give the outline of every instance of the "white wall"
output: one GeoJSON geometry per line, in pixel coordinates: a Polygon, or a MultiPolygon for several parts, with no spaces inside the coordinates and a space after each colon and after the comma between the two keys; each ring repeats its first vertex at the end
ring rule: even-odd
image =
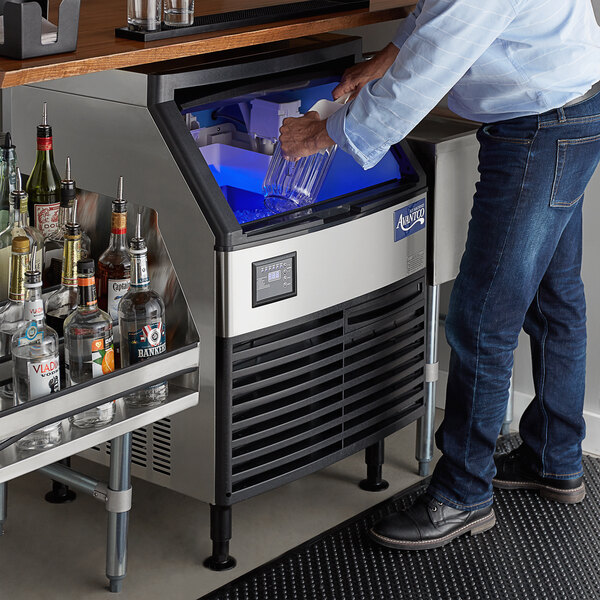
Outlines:
{"type": "MultiPolygon", "coordinates": [[[[600,225],[600,169],[598,169],[587,190],[584,206],[584,253],[583,276],[586,288],[588,321],[588,361],[585,406],[585,415],[587,427],[587,435],[584,444],[585,450],[600,455],[600,278],[597,264],[600,253],[600,237],[597,232],[600,225]]],[[[528,337],[522,333],[515,356],[514,380],[515,398],[515,426],[524,408],[534,395],[528,337]]],[[[392,37],[399,21],[343,31],[345,33],[363,36],[363,45],[366,52],[372,52],[384,46],[392,37]]],[[[445,341],[443,327],[440,327],[439,355],[441,374],[438,392],[438,406],[444,406],[445,373],[448,367],[449,349],[445,341]]],[[[442,312],[445,312],[452,284],[442,285],[441,304],[442,312]]],[[[596,16],[600,20],[600,0],[592,0],[596,16]]]]}

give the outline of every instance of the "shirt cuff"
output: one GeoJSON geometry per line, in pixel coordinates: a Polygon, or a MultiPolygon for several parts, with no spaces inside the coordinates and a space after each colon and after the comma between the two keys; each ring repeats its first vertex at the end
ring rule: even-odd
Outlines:
{"type": "Polygon", "coordinates": [[[351,102],[343,108],[339,110],[328,118],[326,122],[326,128],[329,136],[338,146],[342,150],[347,153],[365,170],[369,169],[376,165],[383,157],[389,149],[389,145],[385,145],[378,148],[374,148],[369,146],[365,147],[365,151],[368,151],[368,154],[361,150],[351,138],[346,128],[346,124],[347,114],[352,104],[351,102]]]}

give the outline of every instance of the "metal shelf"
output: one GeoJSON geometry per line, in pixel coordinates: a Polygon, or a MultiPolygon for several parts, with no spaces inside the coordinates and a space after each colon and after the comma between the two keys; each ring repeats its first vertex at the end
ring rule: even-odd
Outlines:
{"type": "MultiPolygon", "coordinates": [[[[62,420],[64,440],[61,444],[48,449],[35,452],[18,451],[14,444],[0,452],[0,483],[5,482],[105,442],[196,405],[198,401],[198,392],[169,383],[169,396],[163,404],[153,407],[133,409],[126,406],[123,399],[117,400],[114,420],[104,427],[92,429],[81,429],[70,426],[68,419],[62,420]]],[[[104,387],[100,381],[86,393],[96,395],[104,387]]],[[[75,392],[64,397],[69,398],[77,393],[75,392]]]]}
{"type": "Polygon", "coordinates": [[[199,361],[199,344],[195,343],[180,350],[173,351],[131,367],[119,370],[98,380],[93,380],[23,404],[15,406],[12,401],[0,400],[0,442],[22,433],[31,427],[64,419],[70,415],[118,398],[131,391],[198,369],[199,361]]]}

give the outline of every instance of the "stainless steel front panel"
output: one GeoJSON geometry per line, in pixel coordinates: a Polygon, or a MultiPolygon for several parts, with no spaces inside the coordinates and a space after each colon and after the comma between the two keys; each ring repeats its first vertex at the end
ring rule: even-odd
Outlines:
{"type": "Polygon", "coordinates": [[[379,212],[322,230],[285,240],[241,250],[218,253],[221,277],[223,317],[219,321],[219,336],[232,337],[289,321],[338,304],[384,287],[401,279],[425,266],[426,230],[422,229],[398,242],[394,241],[395,211],[425,196],[421,195],[379,212]],[[252,308],[252,263],[290,253],[297,252],[297,295],[262,306],[252,308]]]}

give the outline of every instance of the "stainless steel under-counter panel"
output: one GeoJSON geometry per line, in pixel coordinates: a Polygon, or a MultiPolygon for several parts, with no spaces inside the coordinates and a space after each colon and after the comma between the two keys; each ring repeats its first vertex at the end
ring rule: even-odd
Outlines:
{"type": "Polygon", "coordinates": [[[427,173],[429,189],[428,220],[429,233],[428,240],[428,276],[430,285],[437,285],[454,280],[458,273],[461,258],[464,250],[476,183],[480,178],[477,170],[479,144],[476,138],[478,124],[473,122],[429,115],[410,134],[408,139],[427,173]]]}

